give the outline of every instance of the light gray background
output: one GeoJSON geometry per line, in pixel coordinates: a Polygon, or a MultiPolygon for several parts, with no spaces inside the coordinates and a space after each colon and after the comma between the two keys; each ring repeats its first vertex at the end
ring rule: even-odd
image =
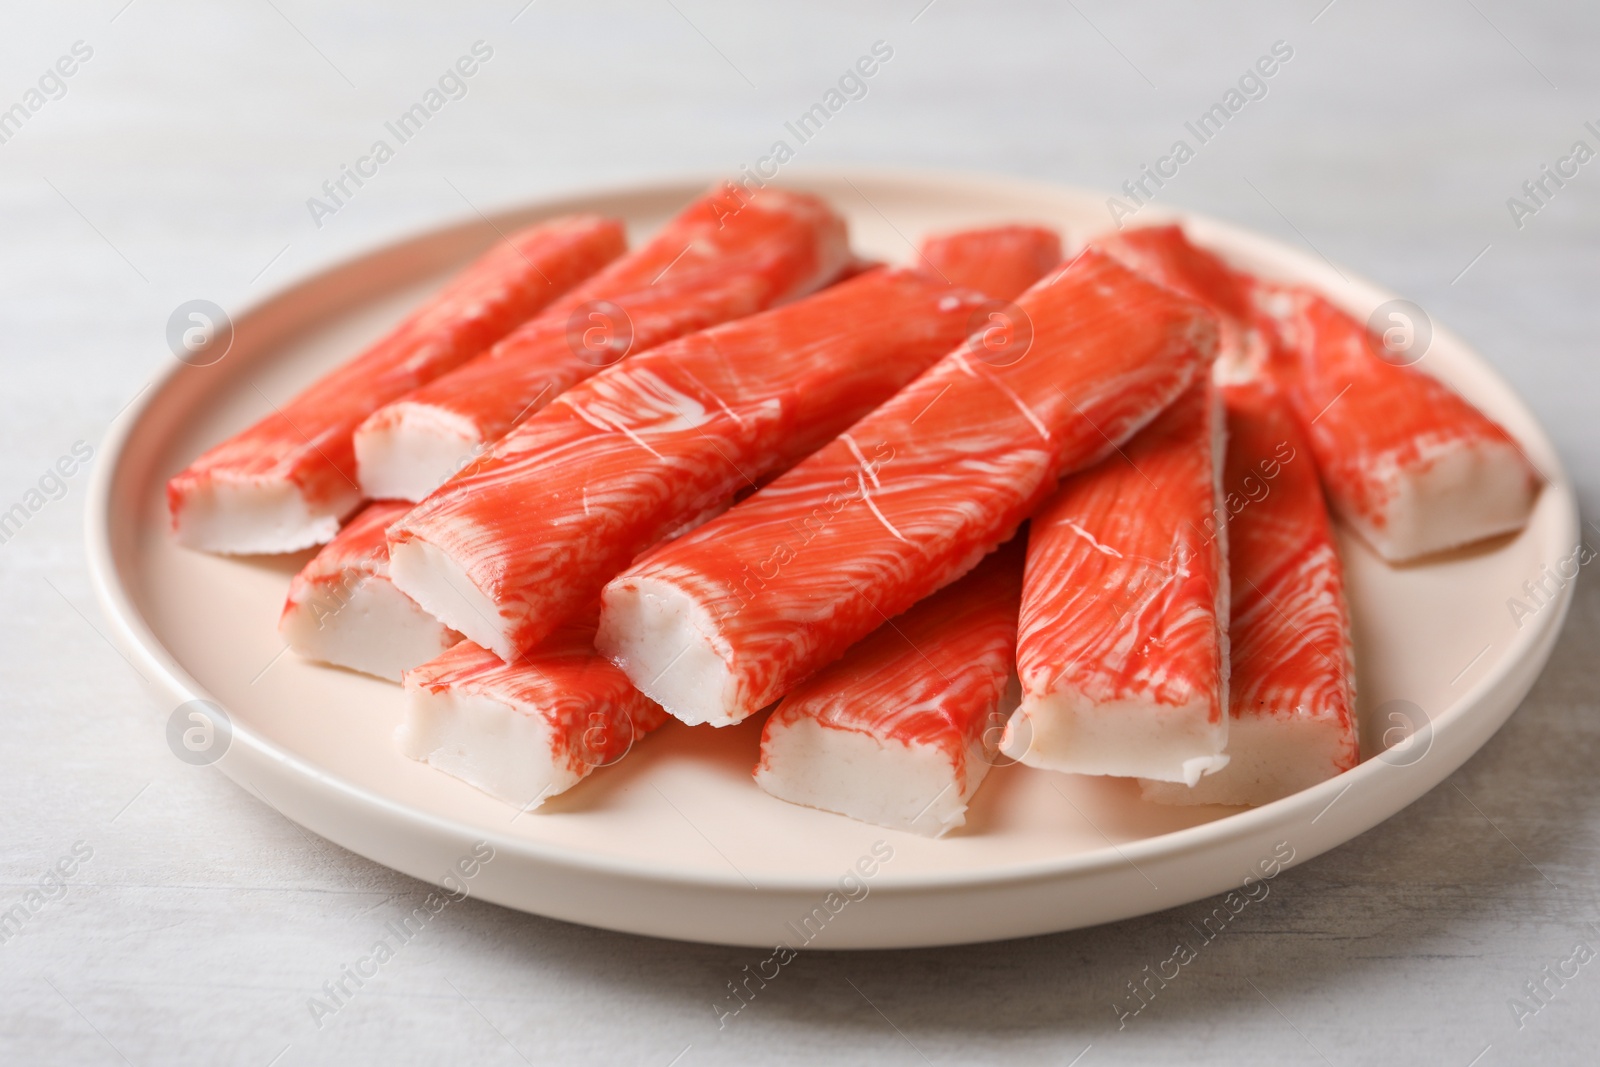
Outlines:
{"type": "MultiPolygon", "coordinates": [[[[1504,202],[1600,119],[1594,58],[1600,14],[1593,6],[1455,0],[1399,5],[1368,0],[1183,5],[923,3],[762,5],[656,0],[614,7],[556,2],[408,5],[100,0],[77,5],[8,3],[0,22],[0,108],[80,39],[94,56],[0,151],[0,507],[9,507],[77,439],[91,442],[165,359],[163,324],[177,303],[199,296],[234,305],[385,239],[541,194],[750,162],[878,39],[895,57],[796,161],[958,167],[1113,188],[1155,157],[1279,38],[1295,53],[1269,86],[1161,195],[1311,247],[1414,298],[1471,340],[1517,385],[1552,432],[1592,509],[1600,489],[1593,347],[1600,162],[1591,163],[1519,231],[1504,202]],[[478,38],[496,50],[463,99],[452,103],[334,218],[315,229],[304,202],[478,38]]],[[[1507,1001],[1581,939],[1598,948],[1600,811],[1594,662],[1600,595],[1587,573],[1552,665],[1510,725],[1448,783],[1373,832],[1285,876],[1122,1032],[1110,1007],[1207,906],[1031,941],[933,951],[803,956],[721,1032],[710,1006],[757,953],[616,936],[469,902],[449,910],[319,1031],[306,999],[368,948],[383,922],[420,902],[425,887],[308,836],[212,771],[181,765],[162,741],[166,713],[104,639],[81,561],[82,474],[0,551],[1,909],[81,840],[95,850],[68,890],[0,949],[0,1058],[9,1063],[548,1063],[944,1062],[1593,1063],[1600,1034],[1600,963],[1591,963],[1519,1030],[1507,1001]]]]}

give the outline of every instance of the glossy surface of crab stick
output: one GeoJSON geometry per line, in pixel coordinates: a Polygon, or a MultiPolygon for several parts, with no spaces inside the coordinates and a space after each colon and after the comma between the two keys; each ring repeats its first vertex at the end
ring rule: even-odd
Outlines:
{"type": "Polygon", "coordinates": [[[1266,804],[1349,770],[1359,762],[1351,637],[1336,542],[1313,460],[1297,422],[1286,403],[1265,382],[1225,387],[1228,435],[1225,483],[1231,598],[1228,764],[1191,788],[1177,783],[1144,781],[1145,798],[1166,803],[1266,804]]]}
{"type": "Polygon", "coordinates": [[[235,553],[289,552],[328,541],[361,499],[351,436],[358,425],[378,408],[470,359],[621,253],[626,239],[620,222],[595,216],[573,216],[550,220],[518,232],[494,246],[380,340],[241,433],[209,450],[168,482],[167,496],[174,533],[180,543],[204,550],[235,553]]]}
{"type": "Polygon", "coordinates": [[[1334,511],[1387,561],[1406,561],[1522,528],[1530,513],[1542,480],[1509,433],[1441,382],[1417,368],[1388,362],[1383,344],[1364,325],[1312,292],[1261,287],[1259,301],[1280,331],[1271,365],[1301,420],[1334,511]]]}
{"type": "Polygon", "coordinates": [[[293,650],[301,656],[399,682],[403,671],[427,662],[459,641],[460,637],[395,588],[388,576],[387,528],[410,508],[402,502],[377,502],[363,509],[293,578],[278,629],[293,650]]]}
{"type": "Polygon", "coordinates": [[[727,507],[735,493],[819,447],[939,358],[964,336],[980,295],[951,288],[921,271],[878,269],[797,303],[710,329],[636,356],[565,394],[504,438],[488,455],[432,495],[390,532],[394,581],[426,609],[507,660],[542,640],[560,620],[594,601],[602,585],[648,547],[727,507]]]}
{"type": "Polygon", "coordinates": [[[951,284],[977,290],[998,301],[1013,301],[1042,277],[1062,263],[1061,240],[1053,230],[1033,225],[1008,225],[959,231],[931,236],[924,240],[919,250],[920,264],[951,284]]]}
{"type": "Polygon", "coordinates": [[[1093,775],[1136,776],[1190,783],[1226,764],[1228,595],[1225,526],[1216,524],[1225,432],[1216,388],[1207,379],[1196,384],[1118,454],[1066,481],[1030,522],[1027,567],[1019,626],[1018,665],[1023,698],[1000,743],[1006,754],[1034,767],[1093,775]]]}
{"type": "Polygon", "coordinates": [[[1016,703],[1015,650],[1023,555],[1019,541],[990,556],[971,573],[888,622],[786,696],[765,723],[755,780],[762,789],[780,799],[923,835],[939,836],[964,823],[967,804],[995,760],[1000,731],[1016,703]]]}
{"type": "Polygon", "coordinates": [[[844,434],[718,518],[645,556],[606,586],[596,646],[621,665],[635,684],[686,723],[734,724],[778,698],[889,618],[966,573],[1017,528],[1054,488],[1059,475],[1094,463],[1152,419],[1208,367],[1215,343],[1214,319],[1203,308],[1091,251],[1027,291],[1015,304],[1030,323],[1031,340],[1021,351],[995,353],[971,339],[844,434]]]}
{"type": "Polygon", "coordinates": [[[623,759],[636,741],[668,719],[663,710],[635,690],[616,667],[597,655],[592,648],[593,616],[587,622],[564,626],[542,645],[510,666],[479,646],[465,641],[405,676],[406,712],[394,738],[401,753],[464,781],[525,811],[572,787],[595,770],[623,759]]]}
{"type": "Polygon", "coordinates": [[[816,196],[770,189],[760,191],[736,212],[728,209],[726,192],[715,191],[689,205],[649,241],[617,261],[472,362],[376,412],[358,430],[355,443],[363,491],[375,498],[421,499],[507,431],[567,389],[620,359],[686,334],[781,304],[820,288],[852,263],[844,221],[816,196]]]}

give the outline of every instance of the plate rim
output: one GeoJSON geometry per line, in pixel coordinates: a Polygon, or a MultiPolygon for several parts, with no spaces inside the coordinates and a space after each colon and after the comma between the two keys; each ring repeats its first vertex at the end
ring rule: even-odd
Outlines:
{"type": "MultiPolygon", "coordinates": [[[[494,831],[388,797],[344,778],[234,720],[227,754],[214,765],[241,787],[254,792],[244,767],[275,768],[324,793],[338,794],[368,818],[385,819],[389,829],[430,832],[466,841],[485,841],[522,859],[578,872],[688,888],[747,891],[750,885],[740,874],[627,859],[494,831]]],[[[874,891],[939,891],[1010,886],[1096,874],[1133,861],[1167,859],[1219,848],[1328,805],[1352,789],[1374,789],[1371,779],[1397,778],[1412,768],[1372,756],[1343,774],[1280,800],[1185,828],[1065,856],[955,871],[907,875],[886,870],[874,879],[874,891]]],[[[84,528],[91,586],[120,651],[142,663],[141,676],[177,704],[202,699],[227,707],[190,675],[150,628],[117,570],[113,505],[127,446],[155,400],[194,368],[174,359],[108,425],[88,484],[84,528]]],[[[690,171],[540,195],[371,241],[283,283],[231,313],[236,325],[330,276],[343,274],[410,245],[425,245],[514,217],[556,214],[602,197],[653,196],[682,187],[689,196],[728,177],[690,171]]],[[[1371,821],[1344,842],[1404,809],[1478,751],[1504,725],[1543,670],[1563,626],[1574,592],[1569,582],[1554,605],[1517,634],[1497,662],[1450,705],[1429,719],[1433,745],[1468,728],[1458,720],[1499,697],[1510,704],[1486,734],[1438,776],[1417,776],[1407,802],[1371,821]]],[[[1009,189],[1021,195],[1099,198],[1104,192],[1070,184],[959,169],[842,166],[794,168],[773,185],[803,188],[812,183],[901,183],[933,188],[1009,189]]],[[[1447,337],[1460,356],[1519,409],[1547,461],[1539,464],[1569,540],[1576,543],[1580,532],[1576,493],[1560,455],[1537,416],[1493,364],[1454,332],[1434,321],[1435,335],[1447,337]]],[[[1343,284],[1386,300],[1399,294],[1266,234],[1178,205],[1152,205],[1145,224],[1181,219],[1291,262],[1308,277],[1337,274],[1343,284]]],[[[809,876],[762,877],[761,892],[823,892],[833,885],[836,871],[809,876]]],[[[1325,851],[1325,847],[1294,858],[1290,867],[1325,851]]],[[[295,819],[321,835],[322,828],[295,819]]]]}

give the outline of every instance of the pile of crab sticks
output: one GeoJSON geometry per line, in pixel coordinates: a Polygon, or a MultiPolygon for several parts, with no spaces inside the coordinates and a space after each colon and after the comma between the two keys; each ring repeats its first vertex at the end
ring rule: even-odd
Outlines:
{"type": "Polygon", "coordinates": [[[1261,805],[1325,780],[1359,762],[1350,623],[1331,511],[1387,561],[1408,561],[1515,530],[1526,522],[1542,482],[1509,433],[1426,372],[1394,361],[1365,326],[1313,291],[1246,276],[1169,225],[1106,235],[1065,258],[1056,232],[1014,224],[930,237],[906,267],[868,262],[851,253],[844,220],[819,197],[767,188],[727,210],[727,190],[712,190],[630,252],[621,222],[591,215],[556,218],[510,235],[377,342],[259,422],[206,452],[168,483],[172,530],[180,544],[215,553],[285,553],[323,546],[292,581],[279,629],[300,656],[402,683],[407,697],[399,751],[524,810],[579,784],[668,720],[719,728],[767,711],[754,781],[773,797],[932,837],[958,826],[990,767],[1010,760],[1051,771],[1136,778],[1154,803],[1261,805]]]}

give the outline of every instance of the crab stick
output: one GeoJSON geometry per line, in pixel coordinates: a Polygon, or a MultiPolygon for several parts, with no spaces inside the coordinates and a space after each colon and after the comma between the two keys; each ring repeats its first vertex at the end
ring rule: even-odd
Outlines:
{"type": "Polygon", "coordinates": [[[1231,597],[1228,764],[1191,787],[1176,783],[1144,781],[1145,798],[1165,803],[1259,805],[1290,795],[1349,769],[1359,761],[1351,638],[1339,557],[1313,459],[1293,413],[1267,382],[1225,386],[1228,432],[1225,487],[1231,597]]]}
{"type": "Polygon", "coordinates": [[[168,482],[167,498],[176,540],[190,547],[224,553],[273,553],[294,551],[328,541],[361,500],[351,437],[357,426],[378,408],[472,358],[622,252],[625,232],[618,221],[594,216],[572,216],[551,220],[515,233],[481,257],[380,340],[247,429],[209,450],[168,482]]]}
{"type": "Polygon", "coordinates": [[[1084,774],[1144,777],[1190,783],[1227,762],[1228,591],[1224,537],[1211,521],[1219,508],[1224,423],[1215,388],[1207,378],[1197,383],[1118,454],[1066,481],[1030,522],[1027,570],[1019,625],[1018,665],[1023,698],[1000,743],[1006,754],[1033,767],[1084,774]]]}
{"type": "Polygon", "coordinates": [[[1093,464],[1152,419],[1208,367],[1215,346],[1215,321],[1201,306],[1137,276],[1099,253],[1089,251],[1018,298],[1017,307],[1032,325],[1027,350],[991,361],[975,336],[831,443],[716,519],[643,557],[605,587],[597,644],[641,689],[686,723],[733,724],[779,698],[881,623],[966,573],[1015,530],[1052,490],[1061,474],[1093,464]]]}
{"type": "Polygon", "coordinates": [[[1530,513],[1542,480],[1509,433],[1437,379],[1415,367],[1389,362],[1381,342],[1362,324],[1311,291],[1258,286],[1259,302],[1279,331],[1272,367],[1300,418],[1334,511],[1388,562],[1403,562],[1522,528],[1530,513]]]}
{"type": "Polygon", "coordinates": [[[1001,728],[1016,704],[1015,644],[1022,571],[1022,551],[1001,549],[970,574],[885,623],[835,662],[786,695],[765,723],[755,781],[765,792],[787,801],[926,836],[940,836],[964,823],[967,804],[994,762],[1001,728]]]}
{"type": "Polygon", "coordinates": [[[971,313],[983,300],[915,270],[876,270],[825,290],[803,301],[691,335],[630,359],[558,398],[499,442],[486,456],[429,497],[389,532],[394,582],[432,614],[507,660],[541,642],[561,620],[595,599],[604,583],[657,541],[680,532],[726,508],[736,493],[820,446],[930,365],[966,334],[971,313]]]}
{"type": "Polygon", "coordinates": [[[370,497],[420,500],[519,422],[574,385],[616,361],[694,331],[770,308],[818,289],[852,263],[844,221],[821,200],[809,195],[770,189],[758,191],[739,211],[728,212],[718,190],[694,201],[645,244],[615,262],[473,361],[373,413],[356,432],[355,448],[363,491],[370,497]]]}
{"type": "Polygon", "coordinates": [[[668,719],[664,712],[632,687],[621,673],[592,649],[593,613],[586,622],[565,626],[537,649],[510,666],[479,646],[465,641],[405,675],[406,710],[394,740],[400,752],[526,811],[577,784],[596,769],[620,761],[636,741],[668,719]]]}
{"type": "Polygon", "coordinates": [[[393,586],[388,576],[387,527],[410,508],[405,503],[377,502],[363,509],[293,578],[278,629],[293,650],[301,656],[399,682],[403,671],[429,661],[461,638],[393,586]]]}
{"type": "Polygon", "coordinates": [[[931,236],[925,239],[919,249],[920,262],[950,284],[977,290],[1000,302],[1012,302],[1048,272],[1060,265],[1062,258],[1060,238],[1052,229],[1032,225],[1006,225],[931,236]]]}

